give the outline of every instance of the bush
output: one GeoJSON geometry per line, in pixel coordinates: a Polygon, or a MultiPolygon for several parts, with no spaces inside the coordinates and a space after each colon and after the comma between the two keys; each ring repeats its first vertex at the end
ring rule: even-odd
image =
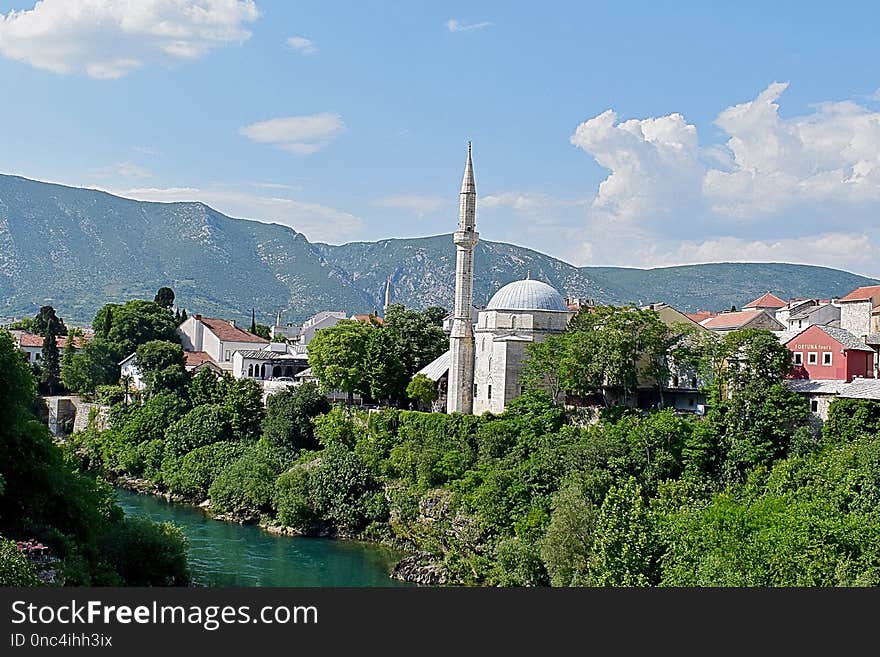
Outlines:
{"type": "Polygon", "coordinates": [[[42,584],[33,565],[18,549],[15,542],[4,538],[0,535],[0,587],[29,587],[38,586],[42,584]]]}
{"type": "Polygon", "coordinates": [[[195,408],[167,428],[165,435],[165,450],[166,456],[179,457],[197,448],[211,443],[231,440],[233,435],[230,412],[224,407],[219,405],[204,405],[195,408]]]}
{"type": "Polygon", "coordinates": [[[314,449],[317,445],[314,434],[312,419],[331,410],[331,405],[315,384],[307,383],[296,387],[287,389],[267,397],[265,418],[263,422],[263,435],[273,446],[293,457],[302,449],[314,449]]]}
{"type": "Polygon", "coordinates": [[[276,481],[273,497],[273,502],[277,510],[277,518],[282,524],[307,530],[318,518],[313,502],[310,498],[310,491],[309,473],[306,467],[299,465],[281,474],[276,481]]]}
{"type": "Polygon", "coordinates": [[[228,441],[222,441],[196,448],[178,459],[170,459],[163,462],[162,481],[170,492],[201,500],[206,498],[211,484],[224,469],[239,458],[246,448],[241,444],[228,441]]]}
{"type": "Polygon", "coordinates": [[[223,469],[210,486],[208,492],[213,507],[219,511],[237,513],[259,511],[267,512],[271,510],[275,481],[283,468],[283,463],[269,445],[261,441],[249,447],[243,455],[223,469]]]}
{"type": "Polygon", "coordinates": [[[170,523],[157,524],[146,519],[127,517],[110,529],[101,542],[100,551],[102,556],[118,573],[126,586],[187,586],[190,582],[190,576],[187,565],[186,554],[187,541],[180,529],[170,523]]]}

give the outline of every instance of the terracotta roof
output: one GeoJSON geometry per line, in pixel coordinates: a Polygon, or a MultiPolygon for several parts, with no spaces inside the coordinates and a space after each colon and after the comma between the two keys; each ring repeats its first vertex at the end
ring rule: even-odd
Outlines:
{"type": "Polygon", "coordinates": [[[874,286],[865,286],[857,288],[839,300],[840,302],[855,301],[860,301],[872,299],[874,297],[880,295],[880,285],[876,285],[874,286]]]}
{"type": "Polygon", "coordinates": [[[376,323],[380,325],[384,323],[383,319],[375,315],[369,315],[366,314],[362,315],[352,315],[351,319],[367,324],[376,323]]]}
{"type": "MultiPolygon", "coordinates": [[[[44,338],[41,336],[25,332],[21,334],[19,343],[20,347],[42,347],[44,338]]],[[[56,336],[56,343],[59,349],[65,348],[67,344],[67,336],[56,336]]],[[[74,340],[74,346],[77,348],[81,348],[88,340],[77,336],[74,340]]]]}
{"type": "Polygon", "coordinates": [[[227,320],[216,318],[201,317],[201,321],[207,327],[222,341],[227,342],[248,342],[264,344],[268,344],[269,341],[232,324],[227,320]]]}
{"type": "Polygon", "coordinates": [[[717,316],[717,313],[705,310],[699,310],[694,313],[684,313],[684,315],[696,323],[700,323],[705,320],[713,317],[717,316]]]}
{"type": "Polygon", "coordinates": [[[786,302],[770,292],[768,292],[743,307],[744,308],[782,308],[786,306],[786,302]]]}
{"type": "Polygon", "coordinates": [[[188,368],[193,368],[205,362],[213,362],[213,358],[206,352],[202,351],[184,351],[185,361],[185,366],[188,368]]]}
{"type": "Polygon", "coordinates": [[[710,329],[737,328],[742,326],[759,315],[753,310],[741,311],[723,313],[702,322],[701,325],[710,329]]]}

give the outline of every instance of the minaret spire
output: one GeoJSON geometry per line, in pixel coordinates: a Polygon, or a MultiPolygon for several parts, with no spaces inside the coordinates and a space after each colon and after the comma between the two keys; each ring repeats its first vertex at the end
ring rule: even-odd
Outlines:
{"type": "Polygon", "coordinates": [[[473,410],[474,367],[475,347],[472,318],[474,250],[479,238],[476,228],[476,188],[473,169],[471,143],[469,140],[467,157],[461,186],[458,230],[453,235],[456,251],[455,301],[450,339],[450,350],[451,354],[447,392],[447,411],[470,414],[473,410]]]}
{"type": "Polygon", "coordinates": [[[384,301],[383,312],[383,316],[387,315],[388,309],[391,304],[391,293],[392,275],[390,275],[386,281],[384,301]]]}

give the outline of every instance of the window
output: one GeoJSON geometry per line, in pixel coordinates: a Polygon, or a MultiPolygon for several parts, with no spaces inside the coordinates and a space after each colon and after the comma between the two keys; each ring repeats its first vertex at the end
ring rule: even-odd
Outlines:
{"type": "Polygon", "coordinates": [[[689,407],[693,407],[695,405],[695,401],[694,398],[689,398],[688,401],[688,405],[689,407]]]}
{"type": "Polygon", "coordinates": [[[224,360],[229,362],[231,354],[230,350],[226,350],[224,360]]]}
{"type": "Polygon", "coordinates": [[[793,355],[793,360],[794,364],[799,366],[804,364],[803,363],[803,354],[800,352],[794,352],[793,355]]]}
{"type": "Polygon", "coordinates": [[[808,357],[807,364],[810,365],[816,365],[818,362],[818,353],[816,352],[810,352],[808,353],[808,357]]]}
{"type": "Polygon", "coordinates": [[[698,385],[697,377],[695,376],[691,378],[691,387],[695,389],[699,386],[698,385]]]}
{"type": "Polygon", "coordinates": [[[816,400],[811,400],[811,412],[816,413],[818,412],[818,401],[816,400]]]}
{"type": "Polygon", "coordinates": [[[487,399],[490,399],[491,401],[492,395],[492,386],[493,385],[489,384],[487,390],[487,399]]]}
{"type": "Polygon", "coordinates": [[[823,352],[822,357],[822,363],[824,366],[828,366],[832,365],[832,352],[823,352]]]}
{"type": "Polygon", "coordinates": [[[474,383],[473,386],[473,396],[476,397],[478,396],[478,387],[476,383],[474,383]]]}

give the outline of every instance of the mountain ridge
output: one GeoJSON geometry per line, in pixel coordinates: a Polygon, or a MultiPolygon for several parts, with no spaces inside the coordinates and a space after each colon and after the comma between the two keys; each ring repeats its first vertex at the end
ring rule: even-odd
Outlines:
{"type": "MultiPolygon", "coordinates": [[[[353,314],[381,309],[386,280],[391,276],[393,300],[418,309],[437,304],[450,309],[454,292],[455,251],[450,232],[418,238],[387,238],[336,245],[310,241],[301,233],[285,225],[230,217],[199,201],[168,203],[127,199],[104,191],[37,181],[0,173],[0,318],[33,315],[40,305],[51,304],[70,322],[89,322],[102,303],[152,297],[158,287],[169,284],[175,291],[179,305],[195,312],[249,321],[252,307],[257,309],[259,322],[270,323],[280,310],[285,321],[299,321],[320,310],[337,309],[353,314]]],[[[878,282],[874,279],[827,267],[784,263],[712,263],[646,269],[633,267],[578,267],[526,247],[481,239],[475,251],[475,305],[484,305],[498,287],[529,275],[553,285],[565,295],[590,298],[599,303],[644,303],[664,301],[686,311],[738,307],[769,290],[783,297],[829,297],[842,295],[859,286],[878,282]]]]}

